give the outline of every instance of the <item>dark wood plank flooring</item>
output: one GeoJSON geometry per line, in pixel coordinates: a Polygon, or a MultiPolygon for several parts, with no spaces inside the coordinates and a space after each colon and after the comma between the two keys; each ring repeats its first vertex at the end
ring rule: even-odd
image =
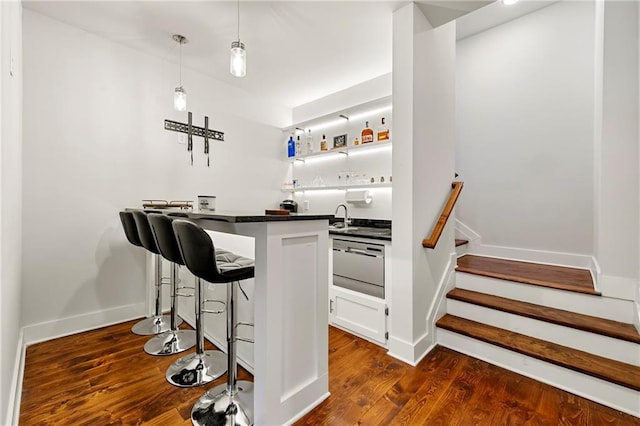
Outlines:
{"type": "Polygon", "coordinates": [[[461,301],[513,314],[594,333],[627,341],[640,344],[640,335],[634,325],[553,308],[496,296],[458,288],[454,288],[447,294],[447,298],[461,301]]]}
{"type": "Polygon", "coordinates": [[[457,259],[457,271],[522,283],[547,287],[595,295],[600,295],[594,289],[592,278],[589,270],[551,265],[547,265],[534,263],[472,255],[464,255],[457,259]]]}
{"type": "MultiPolygon", "coordinates": [[[[445,348],[438,347],[423,359],[415,368],[388,356],[382,348],[331,327],[329,337],[330,397],[299,421],[299,425],[422,425],[601,425],[640,425],[639,419],[445,348]]],[[[191,407],[206,389],[223,382],[223,378],[208,386],[190,389],[177,388],[168,384],[164,377],[165,368],[179,356],[153,357],[145,354],[142,348],[148,337],[132,335],[129,330],[134,321],[34,345],[27,347],[20,420],[20,425],[191,425],[189,418],[191,407]]],[[[251,380],[251,376],[241,368],[240,379],[251,380]]]]}
{"type": "Polygon", "coordinates": [[[538,359],[615,383],[640,392],[640,367],[605,358],[589,353],[532,337],[447,314],[436,322],[438,327],[452,331],[538,359]]]}

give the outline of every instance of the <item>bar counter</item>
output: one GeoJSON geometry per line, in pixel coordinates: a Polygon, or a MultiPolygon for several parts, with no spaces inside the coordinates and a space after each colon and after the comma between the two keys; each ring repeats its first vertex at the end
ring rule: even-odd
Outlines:
{"type": "MultiPolygon", "coordinates": [[[[329,252],[328,221],[334,215],[308,215],[304,214],[270,215],[241,212],[201,212],[179,211],[206,230],[251,237],[254,241],[255,272],[253,301],[254,341],[253,347],[254,411],[256,425],[280,425],[292,423],[328,397],[328,312],[329,252]]],[[[190,315],[179,307],[179,314],[189,323],[190,315]]],[[[162,210],[161,213],[172,213],[176,210],[162,210]]],[[[147,281],[151,285],[153,277],[149,276],[147,281]]],[[[217,243],[215,247],[228,248],[217,243]]]]}

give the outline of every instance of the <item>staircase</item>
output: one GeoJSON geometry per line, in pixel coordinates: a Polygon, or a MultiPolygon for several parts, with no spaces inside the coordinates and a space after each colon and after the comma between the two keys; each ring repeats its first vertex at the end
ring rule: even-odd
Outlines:
{"type": "Polygon", "coordinates": [[[605,297],[595,290],[588,270],[485,257],[467,254],[459,258],[456,273],[456,287],[447,294],[446,314],[437,321],[437,339],[439,344],[487,361],[603,404],[640,417],[640,335],[633,325],[633,302],[605,297]]]}

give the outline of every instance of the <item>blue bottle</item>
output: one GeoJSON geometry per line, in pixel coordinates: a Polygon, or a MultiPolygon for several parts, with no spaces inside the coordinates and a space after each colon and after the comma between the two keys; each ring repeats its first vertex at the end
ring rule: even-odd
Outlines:
{"type": "Polygon", "coordinates": [[[294,157],[295,155],[295,143],[292,136],[291,135],[288,141],[288,157],[294,157]]]}

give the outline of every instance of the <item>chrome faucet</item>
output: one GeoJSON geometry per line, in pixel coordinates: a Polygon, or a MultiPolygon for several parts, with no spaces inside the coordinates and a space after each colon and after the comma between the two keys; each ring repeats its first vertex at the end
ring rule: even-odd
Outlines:
{"type": "Polygon", "coordinates": [[[337,215],[338,211],[340,207],[344,207],[345,212],[344,219],[344,227],[346,227],[351,224],[351,219],[348,214],[348,209],[347,205],[343,204],[339,204],[336,208],[334,215],[334,216],[337,215]]]}

